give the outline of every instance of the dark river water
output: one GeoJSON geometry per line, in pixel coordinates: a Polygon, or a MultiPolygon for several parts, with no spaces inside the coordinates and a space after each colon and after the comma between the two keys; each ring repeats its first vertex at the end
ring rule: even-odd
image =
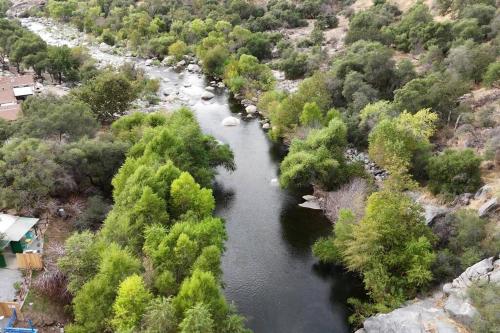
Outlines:
{"type": "MultiPolygon", "coordinates": [[[[282,147],[268,140],[257,119],[241,120],[241,125],[234,127],[223,127],[221,121],[228,116],[240,117],[241,107],[231,102],[225,89],[215,91],[216,97],[207,103],[200,98],[207,85],[203,75],[185,72],[178,73],[164,67],[145,66],[143,61],[105,53],[89,44],[90,53],[103,64],[119,65],[133,60],[151,76],[161,80],[161,96],[168,92],[170,109],[182,103],[194,110],[203,130],[221,141],[230,145],[234,153],[237,170],[231,174],[222,169],[216,179],[215,192],[217,203],[216,214],[226,221],[228,239],[222,263],[224,290],[227,297],[248,320],[247,325],[257,333],[302,333],[349,332],[347,298],[364,295],[360,281],[340,268],[319,264],[312,255],[311,247],[317,238],[331,234],[331,225],[320,212],[299,207],[300,195],[281,190],[274,180],[278,177],[279,164],[284,154],[282,147]]],[[[38,34],[50,44],[75,46],[86,41],[84,36],[68,38],[60,34],[69,31],[74,36],[79,34],[70,28],[58,29],[46,23],[30,19],[24,19],[23,24],[38,34]]]]}

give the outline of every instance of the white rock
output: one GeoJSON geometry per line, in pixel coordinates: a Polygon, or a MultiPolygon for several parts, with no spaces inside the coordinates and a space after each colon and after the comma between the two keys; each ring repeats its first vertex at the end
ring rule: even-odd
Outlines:
{"type": "Polygon", "coordinates": [[[318,201],[307,201],[298,205],[301,207],[316,210],[321,210],[321,208],[318,201]]]}
{"type": "Polygon", "coordinates": [[[215,96],[212,92],[206,91],[202,94],[201,99],[206,100],[210,100],[214,98],[215,96]]]}
{"type": "Polygon", "coordinates": [[[271,128],[269,127],[271,127],[269,123],[265,123],[262,125],[262,129],[267,130],[271,128]]]}
{"type": "Polygon", "coordinates": [[[148,59],[145,61],[145,65],[147,66],[151,66],[153,64],[153,60],[152,59],[148,59]]]}
{"type": "Polygon", "coordinates": [[[248,105],[245,109],[245,110],[248,114],[252,114],[257,112],[257,107],[254,105],[248,105]]]}
{"type": "Polygon", "coordinates": [[[187,66],[187,70],[190,72],[199,72],[201,70],[199,66],[195,64],[190,64],[187,66]]]}
{"type": "Polygon", "coordinates": [[[304,195],[302,198],[307,201],[311,201],[318,200],[318,198],[312,195],[304,195]]]}
{"type": "Polygon", "coordinates": [[[489,185],[485,185],[479,189],[474,196],[474,199],[481,199],[485,198],[491,193],[492,189],[493,188],[489,185]]]}
{"type": "Polygon", "coordinates": [[[446,208],[427,204],[428,205],[423,205],[424,211],[425,221],[426,225],[431,225],[434,221],[437,218],[445,215],[450,211],[446,208]]]}
{"type": "Polygon", "coordinates": [[[477,310],[470,304],[470,300],[466,297],[460,297],[455,294],[451,294],[448,298],[444,306],[445,311],[454,319],[466,325],[470,325],[473,321],[474,316],[477,314],[477,310]]]}
{"type": "Polygon", "coordinates": [[[211,92],[215,91],[215,88],[211,86],[208,86],[204,89],[211,92]]]}
{"type": "Polygon", "coordinates": [[[498,199],[495,197],[489,200],[479,208],[478,213],[479,217],[483,217],[487,215],[494,209],[498,206],[498,199]]]}
{"type": "Polygon", "coordinates": [[[184,67],[186,65],[186,61],[184,60],[180,60],[182,61],[177,62],[176,67],[184,67]]]}
{"type": "Polygon", "coordinates": [[[238,126],[240,124],[240,120],[234,117],[228,117],[224,119],[223,118],[222,125],[225,126],[238,126]]]}

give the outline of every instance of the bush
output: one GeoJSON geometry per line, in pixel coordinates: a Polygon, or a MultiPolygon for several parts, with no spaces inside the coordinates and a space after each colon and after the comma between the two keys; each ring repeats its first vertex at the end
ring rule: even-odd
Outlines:
{"type": "Polygon", "coordinates": [[[89,229],[94,230],[98,229],[98,228],[106,218],[107,214],[111,208],[101,196],[97,195],[95,196],[91,196],[88,200],[87,206],[86,208],[75,222],[75,225],[78,230],[85,230],[89,229]]]}
{"type": "Polygon", "coordinates": [[[474,319],[472,326],[473,331],[477,333],[492,333],[496,332],[500,326],[500,317],[498,314],[498,310],[500,306],[500,284],[492,282],[488,283],[479,283],[470,287],[468,292],[474,306],[477,309],[478,313],[474,319]]]}
{"type": "Polygon", "coordinates": [[[293,50],[287,57],[282,59],[280,63],[280,69],[284,71],[287,79],[297,79],[302,77],[306,74],[307,70],[308,56],[304,53],[300,53],[293,50]]]}
{"type": "Polygon", "coordinates": [[[498,84],[500,80],[500,61],[495,61],[497,62],[490,63],[483,77],[483,81],[486,85],[491,86],[498,84]]]}
{"type": "Polygon", "coordinates": [[[447,195],[455,195],[468,192],[473,193],[478,189],[481,183],[480,166],[481,159],[475,155],[473,151],[469,149],[460,151],[448,149],[442,154],[429,159],[427,170],[429,177],[429,189],[435,194],[439,193],[447,195]]]}

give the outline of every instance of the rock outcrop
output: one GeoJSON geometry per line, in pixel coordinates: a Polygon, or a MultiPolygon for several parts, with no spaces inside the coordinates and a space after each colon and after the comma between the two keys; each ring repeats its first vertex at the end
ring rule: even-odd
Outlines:
{"type": "Polygon", "coordinates": [[[444,285],[441,291],[435,292],[431,297],[414,301],[403,307],[386,314],[379,314],[365,320],[364,327],[355,333],[419,333],[423,332],[444,333],[461,333],[470,332],[467,327],[472,321],[477,312],[468,296],[467,290],[474,282],[495,283],[500,283],[500,259],[496,260],[492,257],[483,260],[468,268],[452,282],[444,285]]]}

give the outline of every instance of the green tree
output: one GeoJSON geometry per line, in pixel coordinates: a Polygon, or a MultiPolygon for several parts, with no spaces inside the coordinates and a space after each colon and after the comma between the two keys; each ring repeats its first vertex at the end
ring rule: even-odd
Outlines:
{"type": "Polygon", "coordinates": [[[128,109],[132,101],[136,99],[137,93],[129,80],[122,74],[111,72],[104,72],[86,83],[75,92],[76,97],[80,99],[89,105],[92,111],[101,122],[110,122],[119,116],[123,115],[128,109]]]}
{"type": "Polygon", "coordinates": [[[203,303],[211,314],[212,318],[216,324],[215,331],[217,331],[218,325],[222,323],[228,312],[228,306],[220,290],[220,288],[212,273],[195,270],[190,278],[186,279],[182,284],[178,295],[174,298],[173,303],[179,317],[184,317],[186,311],[199,303],[203,303]]]}
{"type": "Polygon", "coordinates": [[[306,103],[304,106],[303,111],[300,117],[300,121],[302,125],[306,126],[317,127],[321,124],[322,120],[322,116],[323,116],[320,109],[316,103],[312,102],[313,103],[306,103]]]}
{"type": "Polygon", "coordinates": [[[61,85],[64,77],[67,79],[75,77],[75,73],[79,65],[75,58],[74,59],[70,48],[66,46],[49,46],[47,54],[47,68],[48,72],[54,76],[58,81],[61,85]]]}
{"type": "Polygon", "coordinates": [[[401,113],[398,117],[390,119],[384,119],[379,122],[371,132],[369,138],[369,154],[373,161],[388,170],[391,175],[395,175],[403,176],[414,168],[418,169],[416,162],[420,156],[425,156],[431,147],[429,139],[434,133],[437,115],[428,109],[422,109],[414,115],[405,112],[401,113]]]}
{"type": "Polygon", "coordinates": [[[188,52],[188,47],[183,41],[179,40],[170,45],[168,48],[168,54],[174,56],[177,61],[181,60],[184,55],[188,52]]]}
{"type": "Polygon", "coordinates": [[[114,317],[110,322],[117,332],[128,332],[136,330],[139,326],[143,315],[149,302],[151,301],[152,297],[151,293],[147,289],[142,278],[138,275],[135,274],[128,277],[120,283],[118,290],[117,296],[113,304],[114,317]]]}
{"type": "Polygon", "coordinates": [[[97,121],[87,105],[79,101],[64,98],[44,97],[29,97],[23,105],[23,111],[24,117],[20,119],[18,127],[18,133],[25,136],[41,138],[47,138],[56,137],[61,142],[63,138],[73,141],[77,140],[84,136],[93,137],[97,131],[98,127],[97,121]]]}
{"type": "Polygon", "coordinates": [[[98,263],[97,259],[99,255],[98,250],[99,246],[97,245],[95,236],[90,231],[84,231],[84,232],[72,234],[66,241],[64,247],[64,256],[59,259],[57,263],[58,266],[68,279],[68,290],[74,295],[80,290],[82,286],[94,276],[98,270],[98,263]]]}
{"type": "Polygon", "coordinates": [[[0,197],[1,207],[8,208],[26,209],[40,207],[48,199],[49,195],[59,192],[64,193],[64,191],[72,187],[71,177],[68,179],[63,169],[54,161],[55,157],[53,148],[47,144],[37,139],[27,139],[25,140],[15,139],[4,145],[0,150],[0,173],[3,175],[0,178],[0,197]]]}
{"type": "Polygon", "coordinates": [[[177,331],[178,322],[175,312],[175,310],[172,304],[172,299],[170,298],[159,297],[154,299],[147,307],[143,317],[143,323],[142,325],[144,333],[176,333],[177,331]]]}
{"type": "Polygon", "coordinates": [[[456,150],[446,149],[443,154],[430,158],[428,163],[429,185],[430,190],[435,194],[440,193],[450,195],[455,195],[467,192],[473,193],[478,189],[481,184],[480,163],[482,159],[475,155],[473,151],[469,149],[463,150],[456,150]]]}
{"type": "Polygon", "coordinates": [[[9,56],[10,61],[16,64],[17,70],[20,71],[20,65],[29,57],[41,52],[45,52],[47,48],[47,45],[41,38],[34,34],[30,33],[26,33],[20,38],[16,39],[16,40],[11,47],[10,51],[9,56]]]}
{"type": "Polygon", "coordinates": [[[89,139],[85,138],[73,143],[68,144],[62,152],[57,158],[58,163],[64,167],[72,176],[80,188],[91,187],[96,187],[102,191],[105,195],[110,195],[112,190],[111,181],[113,177],[118,171],[125,159],[125,155],[129,147],[127,143],[106,136],[102,136],[94,139],[89,139]]]}
{"type": "Polygon", "coordinates": [[[280,184],[284,187],[306,187],[312,184],[321,185],[328,187],[332,187],[342,183],[347,180],[347,170],[343,155],[346,142],[347,129],[344,123],[340,119],[334,118],[327,127],[320,130],[315,130],[310,133],[306,140],[294,140],[287,155],[281,165],[280,184]]]}
{"type": "Polygon", "coordinates": [[[424,77],[411,80],[400,89],[395,90],[394,95],[394,104],[401,110],[406,110],[409,112],[414,113],[424,108],[430,108],[439,115],[442,122],[448,122],[452,120],[453,112],[458,105],[457,99],[465,93],[469,88],[469,84],[465,81],[449,76],[436,73],[432,73],[424,77]]]}
{"type": "Polygon", "coordinates": [[[209,75],[217,77],[221,77],[224,73],[224,67],[229,57],[229,51],[224,46],[218,45],[212,48],[211,48],[205,52],[201,59],[202,61],[204,72],[209,75]]]}
{"type": "Polygon", "coordinates": [[[181,333],[214,333],[214,322],[208,309],[203,303],[199,303],[187,310],[186,309],[185,317],[179,326],[181,333]]]}
{"type": "Polygon", "coordinates": [[[117,291],[121,282],[128,276],[139,272],[140,262],[127,251],[122,249],[115,244],[111,244],[103,250],[98,272],[92,279],[85,283],[77,293],[73,301],[73,307],[75,319],[75,323],[68,327],[68,332],[83,332],[96,333],[106,331],[113,314],[113,304],[117,295],[117,291]]]}
{"type": "Polygon", "coordinates": [[[483,82],[489,86],[497,85],[500,80],[500,61],[495,61],[497,62],[492,62],[488,67],[483,77],[483,82]]]}
{"type": "Polygon", "coordinates": [[[407,299],[413,297],[419,288],[429,283],[432,279],[430,268],[435,258],[432,248],[432,235],[423,220],[422,208],[405,194],[386,190],[371,195],[368,199],[364,217],[358,224],[354,223],[352,214],[343,212],[340,226],[335,227],[335,238],[332,245],[333,252],[326,251],[327,255],[322,254],[323,258],[336,260],[340,259],[351,270],[362,274],[365,287],[370,297],[375,303],[375,311],[386,311],[398,306],[407,299]]]}
{"type": "Polygon", "coordinates": [[[201,218],[208,216],[212,213],[215,207],[215,201],[213,197],[212,192],[210,189],[201,188],[189,173],[183,172],[179,177],[179,178],[173,181],[171,187],[171,204],[174,215],[178,217],[182,215],[191,213],[201,218]]]}

